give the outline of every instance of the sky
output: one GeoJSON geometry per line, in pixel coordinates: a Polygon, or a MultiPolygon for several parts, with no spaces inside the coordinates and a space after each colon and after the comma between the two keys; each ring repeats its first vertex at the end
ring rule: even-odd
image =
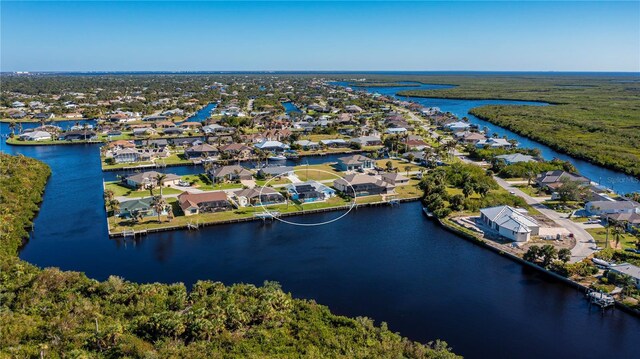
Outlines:
{"type": "Polygon", "coordinates": [[[14,2],[2,0],[0,4],[0,71],[333,71],[393,71],[640,71],[640,2],[506,2],[397,2],[266,2],[168,2],[14,2]]]}

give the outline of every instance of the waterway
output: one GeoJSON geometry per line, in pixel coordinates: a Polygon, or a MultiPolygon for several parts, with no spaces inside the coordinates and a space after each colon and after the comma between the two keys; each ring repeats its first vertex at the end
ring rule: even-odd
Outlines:
{"type": "MultiPolygon", "coordinates": [[[[602,357],[639,358],[640,320],[617,309],[604,314],[589,308],[581,293],[445,231],[422,215],[419,202],[393,207],[362,208],[327,226],[309,228],[292,226],[277,222],[270,224],[255,222],[207,227],[197,231],[178,231],[153,234],[136,241],[108,240],[102,197],[103,174],[100,169],[99,145],[47,146],[9,146],[2,144],[2,151],[38,158],[49,164],[53,170],[31,238],[19,256],[36,265],[86,272],[88,276],[101,280],[113,275],[140,282],[184,282],[189,285],[200,279],[218,280],[228,284],[240,282],[259,284],[266,280],[275,280],[296,297],[313,299],[340,314],[352,316],[366,316],[389,323],[389,328],[415,340],[425,342],[439,338],[446,340],[456,352],[470,358],[503,357],[537,358],[545,357],[597,358],[602,357]]],[[[316,222],[335,217],[334,213],[311,215],[316,222]]],[[[2,134],[8,134],[6,124],[1,125],[2,134]]],[[[317,161],[331,161],[327,156],[317,161]]],[[[166,170],[177,172],[180,167],[166,170]]]]}
{"type": "Polygon", "coordinates": [[[280,103],[283,105],[283,106],[287,114],[292,113],[300,113],[301,111],[300,109],[291,102],[289,101],[285,102],[280,103]]]}
{"type": "MultiPolygon", "coordinates": [[[[480,129],[487,127],[490,133],[496,133],[501,137],[505,135],[509,138],[517,140],[521,148],[536,148],[540,150],[543,158],[550,160],[554,158],[570,161],[582,175],[620,193],[626,193],[640,191],[640,180],[632,176],[589,163],[554,150],[548,146],[519,135],[513,132],[469,114],[469,110],[475,107],[490,105],[547,106],[547,103],[524,101],[490,100],[475,100],[428,98],[398,96],[397,92],[422,89],[427,90],[433,90],[450,88],[453,86],[414,83],[416,87],[351,87],[357,91],[365,91],[393,97],[418,103],[426,107],[436,107],[445,112],[450,112],[461,118],[466,116],[470,123],[477,124],[480,129]]],[[[341,86],[349,86],[348,82],[333,82],[333,84],[341,86]]],[[[413,82],[403,82],[409,84],[413,82]]]]}

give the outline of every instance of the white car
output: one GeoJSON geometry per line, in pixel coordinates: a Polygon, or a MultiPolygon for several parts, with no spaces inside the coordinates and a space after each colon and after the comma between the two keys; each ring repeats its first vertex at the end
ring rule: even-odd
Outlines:
{"type": "Polygon", "coordinates": [[[189,187],[190,185],[190,183],[184,180],[179,180],[178,183],[179,186],[185,187],[189,187]]]}

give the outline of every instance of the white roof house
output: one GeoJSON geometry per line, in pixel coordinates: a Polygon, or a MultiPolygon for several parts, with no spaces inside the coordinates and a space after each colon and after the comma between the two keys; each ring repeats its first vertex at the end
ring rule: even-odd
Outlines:
{"type": "Polygon", "coordinates": [[[531,162],[536,160],[533,156],[521,154],[522,153],[515,153],[513,154],[508,154],[496,156],[496,158],[501,159],[507,164],[512,164],[522,162],[531,162]]]}
{"type": "Polygon", "coordinates": [[[469,123],[461,121],[457,121],[459,122],[455,122],[444,125],[444,127],[454,132],[463,131],[464,131],[468,130],[471,126],[469,123]]]}
{"type": "Polygon", "coordinates": [[[19,137],[20,140],[31,141],[42,141],[51,140],[52,138],[50,133],[49,132],[41,131],[35,131],[31,132],[28,132],[21,135],[19,137]]]}
{"type": "Polygon", "coordinates": [[[608,267],[611,271],[631,277],[634,281],[637,288],[640,288],[640,267],[627,263],[623,263],[621,264],[615,265],[608,267]]]}
{"type": "Polygon", "coordinates": [[[485,140],[481,140],[476,143],[476,147],[481,148],[487,146],[491,148],[497,148],[504,147],[508,148],[513,146],[509,141],[503,138],[490,138],[485,140]]]}
{"type": "Polygon", "coordinates": [[[403,133],[407,132],[407,129],[403,127],[395,127],[393,128],[388,128],[385,132],[389,134],[396,134],[403,133]]]}
{"type": "Polygon", "coordinates": [[[285,150],[290,148],[290,146],[279,141],[267,140],[265,140],[261,142],[254,145],[258,149],[270,151],[271,150],[285,150]]]}
{"type": "Polygon", "coordinates": [[[530,235],[538,235],[540,226],[536,220],[516,209],[509,206],[504,205],[495,207],[481,209],[481,221],[492,229],[497,231],[502,236],[517,242],[525,242],[530,239],[530,235]]]}

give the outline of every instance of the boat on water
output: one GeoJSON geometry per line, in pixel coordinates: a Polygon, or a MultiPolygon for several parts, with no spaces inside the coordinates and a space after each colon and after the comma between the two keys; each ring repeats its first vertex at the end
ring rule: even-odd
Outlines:
{"type": "Polygon", "coordinates": [[[433,213],[428,210],[428,208],[424,207],[423,206],[423,211],[427,217],[432,218],[434,217],[433,213]]]}
{"type": "Polygon", "coordinates": [[[282,161],[286,160],[287,158],[286,156],[282,155],[276,155],[268,157],[269,160],[282,161]]]}

